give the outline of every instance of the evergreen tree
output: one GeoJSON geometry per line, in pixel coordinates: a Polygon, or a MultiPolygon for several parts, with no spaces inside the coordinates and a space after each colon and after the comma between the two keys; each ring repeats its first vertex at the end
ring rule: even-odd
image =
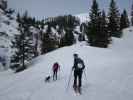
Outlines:
{"type": "Polygon", "coordinates": [[[120,26],[120,16],[119,11],[116,5],[116,2],[113,0],[111,0],[109,11],[109,19],[108,17],[109,21],[108,26],[110,34],[111,34],[111,36],[117,37],[121,37],[120,26]]]}
{"type": "Polygon", "coordinates": [[[93,4],[91,8],[90,17],[90,22],[88,24],[88,29],[87,36],[91,46],[95,46],[98,38],[99,28],[99,22],[100,14],[101,14],[99,10],[98,4],[96,0],[93,0],[93,4]]]}
{"type": "Polygon", "coordinates": [[[36,25],[35,26],[31,26],[30,28],[30,32],[34,35],[31,36],[33,36],[33,40],[34,48],[33,47],[34,51],[33,49],[34,53],[34,57],[36,57],[40,55],[41,54],[40,45],[41,37],[40,36],[40,32],[39,28],[35,27],[36,25]]]}
{"type": "Polygon", "coordinates": [[[56,38],[52,33],[51,28],[53,27],[51,25],[53,24],[49,23],[47,28],[46,32],[42,34],[42,43],[41,50],[42,54],[44,54],[53,50],[57,48],[57,42],[56,38]]]}
{"type": "Polygon", "coordinates": [[[16,67],[16,72],[18,72],[25,69],[26,68],[26,64],[33,58],[33,44],[31,32],[29,31],[29,27],[30,27],[28,23],[29,21],[28,22],[28,18],[27,11],[21,18],[18,13],[18,19],[17,19],[19,23],[19,27],[18,29],[20,32],[20,34],[15,36],[15,41],[13,41],[13,47],[15,50],[14,54],[13,55],[11,60],[12,66],[12,67],[16,67]]]}
{"type": "Polygon", "coordinates": [[[54,37],[52,37],[49,33],[45,33],[43,34],[42,43],[42,48],[41,46],[42,50],[42,54],[44,54],[51,51],[56,49],[57,47],[57,42],[54,37]]]}
{"type": "Polygon", "coordinates": [[[16,21],[19,23],[21,19],[20,14],[19,12],[17,15],[17,17],[16,21]]]}
{"type": "Polygon", "coordinates": [[[20,38],[24,36],[20,35],[15,35],[15,37],[14,41],[12,41],[14,52],[14,53],[11,58],[11,68],[15,70],[17,72],[18,72],[25,69],[26,67],[24,62],[24,58],[23,54],[24,56],[23,42],[22,38],[20,38]]]}
{"type": "Polygon", "coordinates": [[[69,29],[70,30],[66,30],[66,32],[64,36],[61,41],[61,46],[69,46],[73,44],[74,42],[74,38],[73,31],[69,29]]]}
{"type": "Polygon", "coordinates": [[[110,42],[111,38],[108,32],[108,28],[107,23],[105,11],[103,10],[101,15],[101,19],[100,17],[99,22],[100,27],[99,30],[100,28],[99,33],[98,35],[99,35],[98,43],[99,41],[99,46],[102,47],[107,47],[110,42]]]}
{"type": "Polygon", "coordinates": [[[60,46],[68,46],[72,45],[75,41],[74,34],[73,35],[75,27],[78,25],[79,25],[79,19],[71,15],[67,15],[66,17],[65,15],[63,19],[64,23],[63,21],[64,25],[63,26],[65,27],[63,27],[65,31],[65,35],[62,37],[61,41],[60,46]]]}
{"type": "Polygon", "coordinates": [[[129,27],[129,21],[127,13],[125,9],[124,10],[122,14],[121,13],[120,24],[120,30],[124,29],[125,28],[129,27]]]}
{"type": "Polygon", "coordinates": [[[81,34],[80,32],[78,39],[80,41],[85,41],[85,37],[86,29],[87,25],[84,23],[83,22],[80,26],[80,30],[81,34]]]}
{"type": "Polygon", "coordinates": [[[131,24],[133,27],[133,5],[132,3],[131,12],[131,24]]]}

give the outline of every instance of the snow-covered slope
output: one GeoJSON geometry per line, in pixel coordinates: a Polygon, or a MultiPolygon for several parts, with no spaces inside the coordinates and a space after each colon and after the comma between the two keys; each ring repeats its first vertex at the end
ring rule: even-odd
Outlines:
{"type": "Polygon", "coordinates": [[[89,21],[89,14],[87,13],[83,13],[75,15],[75,16],[79,18],[81,23],[85,23],[85,22],[89,21]]]}
{"type": "Polygon", "coordinates": [[[18,34],[19,33],[17,29],[18,25],[18,24],[15,19],[12,18],[12,19],[6,15],[5,11],[0,8],[0,70],[2,69],[2,65],[5,65],[3,66],[8,67],[9,65],[10,52],[11,42],[12,38],[13,40],[14,34],[18,34]],[[7,65],[2,64],[4,63],[7,65]]]}
{"type": "Polygon", "coordinates": [[[128,28],[124,30],[124,38],[120,39],[113,38],[113,43],[108,49],[91,47],[85,45],[85,43],[79,43],[75,45],[69,47],[65,47],[57,50],[53,52],[41,56],[35,59],[34,60],[30,68],[20,73],[14,74],[11,71],[7,72],[0,73],[0,100],[132,100],[133,96],[133,61],[133,42],[132,44],[133,38],[133,28],[128,28]],[[72,87],[73,78],[71,76],[71,82],[69,87],[67,91],[66,89],[70,73],[71,72],[71,68],[73,65],[73,53],[78,53],[80,57],[84,60],[86,68],[85,73],[86,71],[87,79],[83,73],[83,94],[79,96],[75,96],[72,87]],[[61,66],[61,69],[59,73],[59,79],[56,81],[52,81],[49,83],[45,83],[44,80],[47,75],[52,75],[51,68],[54,62],[55,62],[58,61],[61,66]]]}

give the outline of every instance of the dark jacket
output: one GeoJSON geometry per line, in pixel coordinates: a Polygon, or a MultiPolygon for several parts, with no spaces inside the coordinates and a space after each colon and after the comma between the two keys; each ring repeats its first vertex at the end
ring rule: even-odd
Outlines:
{"type": "Polygon", "coordinates": [[[74,64],[73,69],[76,71],[82,71],[85,67],[83,60],[79,58],[75,58],[77,59],[74,59],[74,64]],[[79,63],[81,66],[82,67],[79,67],[79,63]]]}

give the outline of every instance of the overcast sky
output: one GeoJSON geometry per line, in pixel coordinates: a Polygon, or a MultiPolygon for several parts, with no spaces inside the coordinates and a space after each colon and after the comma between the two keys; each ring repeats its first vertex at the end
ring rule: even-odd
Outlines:
{"type": "MultiPolygon", "coordinates": [[[[42,18],[40,19],[47,17],[60,15],[67,14],[73,14],[88,13],[89,11],[89,9],[92,3],[92,0],[7,0],[8,2],[9,7],[13,8],[17,11],[21,12],[22,14],[26,9],[30,15],[33,16],[37,17],[38,18],[42,18]]],[[[120,10],[121,9],[126,8],[128,12],[129,10],[130,12],[131,4],[133,0],[116,0],[117,2],[117,4],[120,10]]],[[[97,0],[99,3],[100,9],[108,9],[109,4],[110,0],[97,0]]]]}

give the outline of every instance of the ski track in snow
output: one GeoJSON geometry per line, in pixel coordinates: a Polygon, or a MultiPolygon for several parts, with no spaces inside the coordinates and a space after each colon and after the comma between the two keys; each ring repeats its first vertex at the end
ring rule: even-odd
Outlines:
{"type": "Polygon", "coordinates": [[[10,71],[5,73],[4,72],[0,72],[0,100],[132,100],[133,96],[133,51],[132,53],[133,47],[133,34],[128,30],[133,30],[133,28],[128,28],[124,30],[124,38],[120,39],[113,38],[113,44],[107,49],[92,47],[86,46],[82,44],[84,43],[79,43],[69,47],[66,47],[56,50],[45,55],[43,55],[33,60],[33,63],[30,68],[20,73],[14,74],[10,71]],[[67,88],[69,77],[72,65],[73,65],[73,53],[76,53],[74,52],[79,53],[80,58],[81,57],[84,61],[86,66],[86,68],[85,72],[87,76],[86,78],[84,72],[83,75],[83,80],[82,95],[75,96],[74,92],[72,88],[73,79],[73,75],[71,78],[70,85],[67,90],[67,88]],[[61,66],[61,70],[59,73],[59,78],[56,82],[51,80],[49,83],[45,83],[44,80],[47,75],[51,75],[51,70],[52,64],[57,61],[58,61],[61,66]]]}

